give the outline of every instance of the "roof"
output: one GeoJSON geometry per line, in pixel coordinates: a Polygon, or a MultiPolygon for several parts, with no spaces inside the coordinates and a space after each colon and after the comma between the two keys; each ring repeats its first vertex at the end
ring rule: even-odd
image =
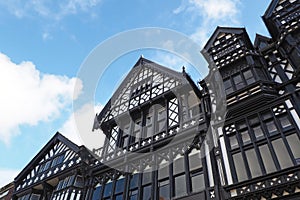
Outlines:
{"type": "Polygon", "coordinates": [[[64,136],[58,132],[56,132],[56,133],[47,143],[39,152],[27,165],[19,174],[15,179],[15,181],[18,181],[24,178],[29,173],[30,173],[32,166],[40,164],[39,163],[39,161],[43,159],[45,154],[46,153],[51,150],[51,149],[54,145],[60,141],[61,142],[67,146],[73,151],[77,153],[81,150],[80,149],[79,147],[64,136]]]}
{"type": "Polygon", "coordinates": [[[127,95],[127,96],[131,93],[127,91],[124,90],[129,90],[128,88],[130,84],[136,84],[138,83],[134,83],[134,79],[139,76],[139,73],[141,73],[143,69],[149,69],[154,72],[156,72],[176,81],[180,84],[190,84],[191,86],[196,88],[196,86],[194,82],[190,79],[189,75],[184,72],[186,71],[180,72],[178,72],[161,65],[145,58],[141,56],[117,89],[114,93],[101,112],[96,117],[93,129],[95,129],[99,128],[99,123],[98,125],[97,120],[100,121],[105,117],[108,112],[109,112],[110,108],[114,106],[116,102],[118,102],[121,97],[122,100],[122,95],[127,95]]]}
{"type": "Polygon", "coordinates": [[[245,35],[246,43],[247,41],[249,45],[252,45],[251,41],[247,33],[245,28],[237,27],[225,27],[217,26],[217,27],[213,33],[212,35],[207,42],[204,47],[204,50],[208,51],[211,47],[215,41],[218,37],[220,33],[230,33],[238,35],[243,34],[245,35]]]}

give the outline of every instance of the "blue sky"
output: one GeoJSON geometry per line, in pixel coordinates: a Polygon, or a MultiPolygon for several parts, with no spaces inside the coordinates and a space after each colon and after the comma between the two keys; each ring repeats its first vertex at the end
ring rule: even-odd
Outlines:
{"type": "MultiPolygon", "coordinates": [[[[202,46],[213,32],[217,25],[223,26],[246,27],[252,41],[254,41],[255,33],[269,35],[260,17],[268,7],[270,0],[167,0],[163,1],[157,0],[148,1],[144,0],[121,1],[113,0],[64,0],[60,1],[44,0],[30,0],[26,1],[16,0],[7,1],[0,0],[0,88],[1,93],[0,102],[0,187],[12,180],[17,174],[37,153],[43,146],[58,130],[76,142],[76,129],[74,125],[72,103],[74,98],[82,95],[81,88],[74,92],[74,85],[79,68],[91,51],[99,44],[115,34],[131,29],[147,27],[158,27],[172,29],[185,34],[202,46]]],[[[90,107],[99,111],[121,79],[135,63],[141,54],[147,58],[177,70],[186,64],[183,60],[169,53],[156,50],[140,50],[125,55],[114,62],[107,72],[96,92],[96,105],[85,105],[77,111],[84,120],[89,121],[94,120],[85,114],[85,108],[90,107]]],[[[197,81],[199,78],[195,70],[189,66],[188,71],[197,81]]]]}

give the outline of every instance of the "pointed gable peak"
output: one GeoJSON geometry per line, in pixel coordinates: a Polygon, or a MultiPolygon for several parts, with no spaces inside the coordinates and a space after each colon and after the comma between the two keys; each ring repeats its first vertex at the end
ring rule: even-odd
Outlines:
{"type": "Polygon", "coordinates": [[[231,27],[225,27],[217,26],[217,27],[213,33],[212,35],[207,42],[204,47],[205,50],[209,50],[213,45],[214,47],[214,42],[217,40],[227,36],[227,38],[233,35],[238,35],[246,32],[245,28],[241,28],[239,27],[235,28],[231,27]]]}
{"type": "Polygon", "coordinates": [[[271,44],[272,40],[271,38],[258,34],[257,33],[255,38],[254,45],[257,48],[262,49],[266,47],[270,44],[271,44]]]}
{"type": "Polygon", "coordinates": [[[25,188],[53,176],[58,173],[74,165],[79,163],[81,159],[80,156],[80,148],[75,144],[69,140],[64,136],[58,132],[47,142],[47,143],[40,151],[29,163],[20,173],[15,179],[15,181],[18,185],[16,187],[17,190],[25,188]],[[65,167],[62,166],[65,165],[65,167]]]}
{"type": "Polygon", "coordinates": [[[100,124],[103,120],[106,121],[142,104],[157,96],[158,96],[180,85],[189,83],[184,73],[175,71],[156,63],[141,56],[138,60],[125,78],[115,92],[112,97],[101,112],[97,117],[100,124]]]}

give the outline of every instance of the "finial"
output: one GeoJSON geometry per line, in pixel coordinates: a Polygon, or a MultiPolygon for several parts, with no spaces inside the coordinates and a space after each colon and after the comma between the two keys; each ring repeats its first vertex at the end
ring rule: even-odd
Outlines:
{"type": "Polygon", "coordinates": [[[144,55],[142,54],[141,53],[140,58],[144,58],[144,55]]]}
{"type": "Polygon", "coordinates": [[[182,73],[185,73],[185,66],[182,66],[182,73]]]}

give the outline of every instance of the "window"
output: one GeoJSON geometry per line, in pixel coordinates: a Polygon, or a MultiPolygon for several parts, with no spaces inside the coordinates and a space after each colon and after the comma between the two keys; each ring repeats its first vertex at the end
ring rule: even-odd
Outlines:
{"type": "Polygon", "coordinates": [[[169,180],[164,180],[166,181],[160,181],[159,184],[159,198],[161,198],[165,200],[169,200],[170,198],[170,191],[169,184],[169,180]]]}
{"type": "Polygon", "coordinates": [[[127,126],[126,124],[122,130],[122,134],[121,145],[122,148],[126,148],[127,147],[130,133],[130,124],[127,124],[127,126]]]}
{"type": "Polygon", "coordinates": [[[264,138],[264,134],[262,129],[260,125],[256,125],[258,126],[255,126],[251,129],[253,129],[253,132],[255,136],[256,140],[259,140],[264,138]]]}
{"type": "Polygon", "coordinates": [[[262,175],[262,172],[260,166],[258,162],[258,159],[256,154],[255,149],[250,149],[245,152],[247,159],[251,174],[252,178],[262,175]]]}
{"type": "Polygon", "coordinates": [[[192,173],[191,176],[192,188],[192,192],[196,192],[203,191],[205,189],[204,174],[200,172],[196,173],[192,173]]]}
{"type": "Polygon", "coordinates": [[[202,168],[202,163],[201,159],[200,150],[194,149],[190,152],[189,157],[189,170],[191,171],[196,170],[200,168],[202,168]]]}
{"type": "Polygon", "coordinates": [[[142,176],[143,176],[142,179],[142,184],[143,200],[150,200],[151,198],[152,186],[152,182],[151,178],[152,176],[152,172],[144,172],[142,176]]]}
{"type": "Polygon", "coordinates": [[[278,119],[283,130],[287,129],[292,127],[292,125],[287,115],[282,116],[278,117],[278,119]]]}
{"type": "Polygon", "coordinates": [[[138,190],[137,189],[135,190],[130,191],[129,198],[130,196],[130,200],[138,200],[138,190]]]}
{"type": "Polygon", "coordinates": [[[130,189],[136,188],[138,185],[138,180],[139,174],[136,174],[132,175],[132,176],[130,180],[130,189]]]}
{"type": "Polygon", "coordinates": [[[298,134],[293,134],[286,137],[286,138],[290,147],[297,164],[300,164],[300,141],[298,136],[296,135],[298,134]]]}
{"type": "Polygon", "coordinates": [[[182,175],[175,177],[175,197],[179,197],[183,196],[187,194],[186,187],[186,178],[184,173],[183,175],[182,175]]]}
{"type": "Polygon", "coordinates": [[[245,130],[240,133],[241,137],[242,140],[244,145],[251,143],[251,139],[250,136],[248,132],[248,130],[245,130]]]}
{"type": "Polygon", "coordinates": [[[265,123],[266,125],[267,130],[270,136],[275,135],[277,132],[277,128],[275,124],[274,120],[270,120],[272,121],[269,121],[265,123]]]}
{"type": "Polygon", "coordinates": [[[109,140],[108,149],[107,148],[108,153],[110,153],[114,152],[114,151],[116,147],[119,130],[119,127],[117,126],[113,126],[115,127],[112,127],[109,140]]]}
{"type": "Polygon", "coordinates": [[[39,194],[32,194],[30,198],[30,200],[39,200],[41,195],[39,194]]]}
{"type": "Polygon", "coordinates": [[[135,121],[134,125],[133,134],[134,138],[133,143],[134,143],[138,142],[141,136],[141,121],[140,119],[136,121],[135,121]]]}
{"type": "Polygon", "coordinates": [[[184,168],[184,156],[180,155],[179,155],[174,159],[173,166],[173,170],[174,174],[178,174],[183,172],[185,171],[184,168]]]}
{"type": "Polygon", "coordinates": [[[169,177],[169,165],[166,161],[165,163],[161,163],[159,166],[158,173],[158,179],[163,179],[169,177]]]}
{"type": "Polygon", "coordinates": [[[236,74],[238,75],[233,76],[233,78],[235,85],[236,89],[238,90],[244,87],[245,85],[245,83],[244,83],[240,74],[236,74]]]}
{"type": "Polygon", "coordinates": [[[230,78],[226,80],[224,80],[224,88],[227,95],[228,95],[234,91],[232,85],[230,78]]]}
{"type": "Polygon", "coordinates": [[[235,167],[238,181],[243,181],[247,179],[248,179],[247,174],[245,167],[244,161],[240,152],[235,154],[234,153],[233,158],[235,167]]]}
{"type": "Polygon", "coordinates": [[[263,145],[259,147],[259,149],[263,162],[264,165],[267,173],[271,173],[277,170],[276,169],[276,168],[272,157],[268,146],[267,144],[265,145],[263,145]]]}
{"type": "Polygon", "coordinates": [[[123,193],[124,190],[125,180],[123,176],[121,176],[116,182],[115,190],[115,194],[123,193]]]}
{"type": "Polygon", "coordinates": [[[102,188],[100,184],[99,186],[96,187],[93,192],[92,200],[100,200],[100,196],[101,188],[102,188]]]}
{"type": "Polygon", "coordinates": [[[75,187],[83,187],[84,183],[83,177],[81,176],[77,176],[74,184],[75,187]]]}
{"type": "Polygon", "coordinates": [[[145,129],[145,138],[151,137],[153,134],[153,115],[154,114],[150,113],[146,116],[145,129]]]}
{"type": "Polygon", "coordinates": [[[152,188],[151,190],[151,185],[146,185],[148,186],[144,186],[142,190],[143,192],[143,200],[150,200],[151,198],[151,194],[152,188]]]}
{"type": "Polygon", "coordinates": [[[235,134],[230,136],[229,137],[229,141],[231,149],[235,149],[239,147],[237,139],[235,134]]]}
{"type": "Polygon", "coordinates": [[[247,70],[243,72],[244,77],[246,81],[247,85],[249,85],[254,82],[255,82],[255,80],[251,70],[247,70]]]}
{"type": "Polygon", "coordinates": [[[164,130],[166,126],[166,109],[163,107],[161,108],[156,112],[158,113],[157,116],[157,131],[160,132],[164,130]]]}
{"type": "Polygon", "coordinates": [[[110,181],[107,183],[106,184],[104,189],[103,198],[110,197],[112,193],[112,181],[110,181]]]}
{"type": "MultiPolygon", "coordinates": [[[[174,159],[173,164],[173,171],[174,183],[175,197],[179,197],[183,196],[187,194],[186,187],[186,182],[185,169],[185,165],[184,160],[185,156],[180,154],[174,159]]],[[[195,161],[197,159],[196,157],[195,161]]],[[[191,157],[193,156],[192,154],[191,157]]],[[[192,165],[194,164],[193,162],[192,165]]],[[[199,168],[199,163],[198,166],[199,168]]],[[[194,167],[193,165],[192,168],[194,167]]],[[[199,162],[199,159],[198,160],[199,162]]]]}
{"type": "Polygon", "coordinates": [[[200,103],[199,99],[195,93],[196,92],[193,91],[189,92],[187,100],[188,107],[189,117],[192,118],[196,116],[200,113],[200,109],[199,104],[200,103]]]}
{"type": "Polygon", "coordinates": [[[283,140],[281,138],[271,142],[273,146],[276,156],[282,169],[292,166],[293,166],[293,163],[289,155],[285,145],[284,144],[283,140]]]}

